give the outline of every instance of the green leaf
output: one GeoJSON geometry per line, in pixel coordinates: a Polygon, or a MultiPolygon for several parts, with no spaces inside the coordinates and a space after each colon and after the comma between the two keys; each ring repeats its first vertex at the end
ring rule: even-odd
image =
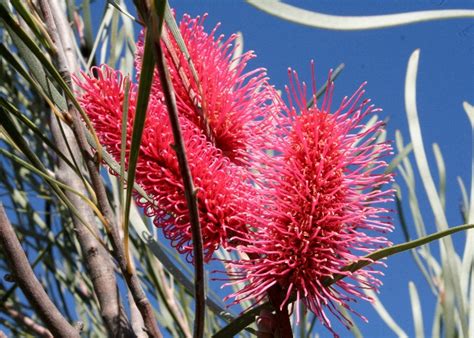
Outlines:
{"type": "MultiPolygon", "coordinates": [[[[92,124],[76,99],[75,96],[58,71],[45,54],[36,44],[27,33],[18,24],[4,5],[0,3],[0,18],[4,23],[13,40],[22,54],[26,62],[34,74],[36,79],[47,93],[50,93],[54,103],[63,111],[67,111],[67,104],[63,94],[58,91],[54,86],[49,76],[56,81],[56,82],[63,91],[65,95],[71,102],[80,114],[89,129],[93,130],[92,124]]],[[[100,147],[97,136],[94,133],[94,139],[96,142],[96,147],[100,147]]]]}
{"type": "Polygon", "coordinates": [[[128,260],[129,258],[128,247],[128,230],[131,202],[136,168],[138,160],[142,136],[144,128],[154,71],[155,63],[153,53],[153,41],[150,33],[147,31],[145,35],[145,45],[141,68],[140,79],[138,89],[138,95],[136,105],[130,150],[128,164],[127,188],[125,200],[125,204],[123,216],[124,242],[124,248],[128,260]]]}
{"type": "Polygon", "coordinates": [[[438,145],[439,144],[434,143],[433,146],[433,153],[434,153],[438,171],[439,180],[439,184],[438,193],[443,210],[445,210],[446,196],[446,170],[444,160],[440,149],[438,145]]]}
{"type": "MultiPolygon", "coordinates": [[[[119,183],[119,191],[120,197],[124,191],[125,171],[125,159],[126,155],[127,135],[127,128],[129,105],[130,81],[129,77],[125,77],[124,82],[124,100],[122,110],[121,142],[120,155],[120,160],[119,183]]],[[[124,203],[122,198],[120,199],[121,207],[124,203]]]]}
{"type": "Polygon", "coordinates": [[[104,15],[99,26],[97,34],[95,39],[92,45],[91,51],[86,65],[86,69],[89,69],[94,61],[97,49],[101,45],[106,45],[106,41],[107,31],[113,16],[113,11],[110,7],[106,7],[104,15]]]}
{"type": "Polygon", "coordinates": [[[423,322],[422,309],[419,298],[416,286],[411,280],[409,283],[409,291],[412,309],[413,321],[414,321],[416,338],[424,338],[424,328],[423,322]]]}
{"type": "Polygon", "coordinates": [[[48,34],[44,30],[44,26],[42,27],[40,23],[37,22],[38,18],[31,13],[29,9],[25,8],[24,3],[18,0],[12,0],[11,3],[15,9],[20,15],[39,41],[44,45],[47,49],[52,50],[54,45],[50,39],[48,34]]]}
{"type": "MultiPolygon", "coordinates": [[[[472,149],[471,170],[471,180],[470,201],[468,221],[469,222],[474,222],[474,149],[472,149]]],[[[474,106],[470,105],[467,101],[463,102],[463,107],[470,121],[471,125],[471,136],[472,140],[471,144],[474,144],[474,106]]],[[[473,242],[474,244],[474,240],[473,238],[473,242]]]]}
{"type": "MultiPolygon", "coordinates": [[[[412,142],[417,166],[433,213],[435,217],[437,227],[441,230],[448,230],[448,222],[439,196],[433,180],[424,147],[420,124],[418,117],[416,97],[416,84],[419,56],[420,52],[418,48],[411,54],[408,64],[405,85],[405,106],[408,119],[410,135],[412,142]]],[[[464,335],[467,336],[468,329],[466,319],[467,315],[466,308],[466,302],[459,278],[460,272],[459,265],[457,261],[458,256],[456,252],[451,238],[447,238],[442,241],[441,255],[443,262],[444,276],[454,288],[455,297],[459,306],[461,327],[464,335]]]]}
{"type": "Polygon", "coordinates": [[[398,154],[394,157],[385,171],[385,173],[390,173],[394,171],[403,160],[404,159],[412,152],[413,148],[411,143],[409,144],[402,148],[404,149],[399,150],[398,154]]]}
{"type": "Polygon", "coordinates": [[[75,165],[60,151],[50,139],[44,136],[44,132],[33,122],[26,117],[26,116],[22,114],[14,107],[8,102],[4,98],[0,97],[0,105],[6,109],[1,112],[3,114],[5,111],[16,117],[20,121],[30,130],[45,144],[53,150],[55,154],[59,156],[63,161],[75,171],[78,176],[80,175],[75,165]]]}
{"type": "MultiPolygon", "coordinates": [[[[471,331],[474,332],[474,255],[474,230],[467,233],[465,244],[461,275],[462,281],[466,283],[466,289],[470,279],[469,309],[469,320],[468,324],[471,331]]],[[[471,187],[469,201],[470,199],[469,207],[466,202],[466,206],[467,222],[474,222],[474,107],[465,101],[463,103],[463,107],[471,123],[472,152],[471,163],[471,187]]]]}
{"type": "Polygon", "coordinates": [[[97,236],[95,232],[91,230],[91,226],[85,221],[77,209],[69,200],[61,189],[66,189],[76,194],[89,204],[99,218],[101,214],[93,203],[89,199],[70,187],[50,177],[48,170],[46,169],[41,161],[31,149],[27,141],[16,127],[9,114],[5,112],[3,107],[0,107],[0,116],[4,116],[0,119],[0,123],[16,147],[26,156],[30,163],[27,162],[17,156],[12,154],[5,150],[0,148],[1,153],[44,178],[59,198],[69,209],[86,227],[96,238],[98,242],[105,246],[105,245],[97,236]]]}
{"type": "Polygon", "coordinates": [[[384,15],[362,16],[338,16],[325,14],[311,11],[300,8],[275,0],[247,0],[248,3],[261,10],[267,13],[292,22],[318,28],[338,30],[354,30],[377,29],[433,20],[463,18],[470,18],[474,17],[474,10],[437,10],[412,12],[384,15]]]}
{"type": "Polygon", "coordinates": [[[363,292],[372,299],[372,305],[374,309],[389,328],[395,333],[397,337],[408,338],[408,336],[405,332],[395,321],[378,297],[374,290],[365,288],[361,285],[363,292]]]}

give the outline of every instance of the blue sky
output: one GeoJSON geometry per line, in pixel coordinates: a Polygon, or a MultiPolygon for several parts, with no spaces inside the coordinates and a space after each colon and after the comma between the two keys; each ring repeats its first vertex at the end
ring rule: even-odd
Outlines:
{"type": "MultiPolygon", "coordinates": [[[[368,81],[367,94],[375,104],[384,110],[380,117],[390,119],[387,127],[389,139],[394,139],[395,130],[400,129],[406,142],[409,137],[404,104],[404,83],[407,63],[410,55],[417,47],[421,49],[417,88],[418,98],[418,110],[427,151],[434,170],[434,160],[431,149],[432,142],[439,142],[447,167],[447,216],[451,225],[462,224],[459,211],[460,193],[456,180],[456,176],[462,176],[466,185],[470,185],[471,130],[469,121],[462,107],[463,100],[474,104],[474,21],[466,19],[435,21],[377,30],[344,32],[323,30],[294,24],[266,14],[251,6],[239,1],[169,1],[176,10],[178,20],[184,12],[193,16],[209,13],[206,23],[209,30],[220,21],[219,32],[227,35],[239,31],[244,35],[244,50],[254,50],[258,57],[250,63],[249,68],[265,67],[274,85],[281,90],[287,82],[287,67],[297,69],[301,79],[310,80],[310,60],[315,59],[316,71],[320,86],[330,69],[344,62],[346,67],[336,82],[335,98],[334,103],[343,96],[351,94],[364,81],[368,81]]],[[[435,301],[409,254],[401,254],[387,260],[388,267],[383,278],[384,285],[381,289],[380,297],[391,314],[410,337],[414,332],[408,289],[408,281],[413,280],[417,285],[423,307],[426,336],[430,335],[435,301]]],[[[382,1],[356,1],[294,1],[290,3],[304,8],[335,15],[370,15],[422,10],[464,8],[474,8],[473,1],[382,1]]],[[[395,337],[369,304],[355,304],[356,309],[369,319],[369,324],[358,322],[365,337],[395,337]]],[[[421,204],[429,231],[434,232],[433,220],[425,195],[421,195],[421,204]]],[[[402,232],[396,219],[396,228],[390,238],[395,244],[403,241],[402,232]]],[[[464,234],[454,236],[458,249],[463,248],[464,234]]],[[[339,331],[343,337],[351,335],[343,329],[339,331]]],[[[323,338],[329,336],[323,329],[319,332],[323,338]]]]}

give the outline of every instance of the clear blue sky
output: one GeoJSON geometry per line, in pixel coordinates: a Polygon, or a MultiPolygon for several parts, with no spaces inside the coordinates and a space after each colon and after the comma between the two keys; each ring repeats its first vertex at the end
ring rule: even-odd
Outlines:
{"type": "MultiPolygon", "coordinates": [[[[459,208],[460,202],[460,193],[456,180],[457,175],[463,177],[466,184],[470,184],[471,127],[462,107],[464,99],[474,105],[474,20],[465,19],[428,22],[378,30],[348,32],[323,30],[290,23],[262,12],[240,1],[169,1],[176,10],[178,20],[184,12],[193,16],[208,13],[207,26],[210,31],[218,21],[222,23],[219,32],[227,35],[239,31],[243,33],[245,50],[254,50],[258,56],[249,67],[266,67],[273,84],[281,90],[287,82],[287,67],[297,69],[302,79],[310,80],[309,61],[315,59],[316,71],[320,81],[326,77],[328,70],[343,62],[347,66],[336,82],[336,99],[350,94],[364,81],[368,81],[367,94],[376,105],[384,109],[383,118],[390,118],[388,129],[389,138],[394,139],[395,130],[400,129],[405,139],[409,138],[404,105],[404,82],[407,62],[410,55],[417,47],[421,49],[418,79],[418,108],[426,147],[432,161],[431,143],[439,142],[446,162],[448,179],[447,196],[447,215],[451,225],[461,224],[459,208]]],[[[409,254],[401,254],[388,260],[380,296],[389,311],[399,324],[412,337],[414,333],[408,290],[408,281],[416,281],[423,306],[426,334],[430,336],[433,312],[435,304],[432,296],[409,254]]],[[[474,1],[385,1],[369,0],[333,2],[335,1],[291,1],[291,3],[304,8],[336,15],[369,15],[433,9],[474,8],[474,1]]],[[[361,304],[354,307],[369,318],[369,324],[359,323],[365,337],[394,337],[392,333],[369,305],[361,304]]],[[[434,231],[433,221],[425,197],[421,194],[425,220],[430,231],[434,231]]],[[[396,230],[389,236],[395,244],[403,241],[401,230],[396,219],[396,230]]],[[[458,235],[454,238],[460,250],[464,241],[464,235],[458,235]]],[[[343,337],[351,335],[343,329],[339,331],[343,337]]],[[[324,330],[320,330],[322,337],[330,336],[324,330]]]]}

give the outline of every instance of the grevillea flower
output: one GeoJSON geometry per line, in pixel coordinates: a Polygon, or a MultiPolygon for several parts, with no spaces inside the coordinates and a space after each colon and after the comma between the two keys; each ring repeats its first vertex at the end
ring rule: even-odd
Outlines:
{"type": "MultiPolygon", "coordinates": [[[[262,150],[269,147],[271,141],[273,116],[280,108],[275,100],[276,94],[274,88],[269,85],[265,70],[261,68],[245,72],[248,61],[256,56],[250,51],[233,59],[234,52],[237,47],[235,34],[226,40],[223,35],[215,37],[217,26],[209,34],[204,31],[203,23],[206,16],[194,18],[184,15],[179,25],[180,31],[194,67],[198,82],[196,82],[188,61],[169,30],[164,30],[164,38],[162,43],[177,99],[179,112],[197,125],[210,142],[235,164],[248,166],[249,162],[258,163],[262,150]]],[[[135,64],[139,75],[143,48],[143,32],[137,44],[137,58],[135,64]]],[[[152,88],[152,92],[161,92],[161,86],[155,70],[155,80],[152,88]]]]}
{"type": "Polygon", "coordinates": [[[391,181],[391,175],[382,173],[387,164],[383,159],[391,150],[390,144],[376,142],[376,138],[382,130],[382,121],[367,126],[361,121],[368,115],[376,111],[370,101],[361,99],[364,92],[362,85],[350,98],[346,97],[334,112],[330,112],[334,84],[330,84],[321,106],[309,105],[306,99],[306,85],[300,83],[295,72],[290,78],[290,87],[287,91],[290,103],[281,122],[279,139],[280,149],[266,173],[268,182],[267,197],[268,205],[265,211],[266,224],[258,228],[252,242],[236,249],[246,252],[250,259],[233,262],[234,273],[230,284],[246,282],[246,286],[231,296],[235,299],[234,303],[244,300],[262,300],[273,285],[279,284],[284,293],[281,308],[287,305],[291,296],[302,302],[331,330],[331,323],[325,311],[327,309],[347,326],[351,323],[338,311],[336,305],[340,305],[350,310],[349,303],[358,299],[369,299],[361,292],[360,287],[375,288],[381,284],[375,275],[379,273],[371,268],[362,269],[352,273],[343,269],[349,264],[360,259],[365,254],[388,244],[387,239],[378,234],[391,230],[390,219],[383,204],[391,199],[392,190],[381,190],[381,185],[391,181]],[[346,276],[329,286],[324,283],[336,275],[346,276]]]}
{"type": "MultiPolygon", "coordinates": [[[[247,63],[254,56],[250,51],[237,58],[231,57],[236,46],[234,35],[224,42],[223,37],[214,38],[215,28],[210,35],[205,32],[200,18],[192,19],[186,14],[180,24],[181,33],[197,74],[196,82],[187,60],[168,28],[163,31],[163,45],[177,100],[179,116],[189,164],[196,188],[205,256],[208,261],[219,244],[226,246],[232,237],[245,238],[248,225],[255,223],[254,218],[261,206],[255,184],[255,166],[250,167],[250,161],[255,164],[269,142],[270,130],[275,113],[279,108],[274,89],[268,84],[264,69],[243,73],[247,63]]],[[[136,181],[152,199],[153,203],[136,195],[136,202],[145,209],[146,215],[155,217],[154,224],[163,229],[164,234],[180,253],[186,253],[191,259],[192,249],[190,225],[182,181],[174,151],[171,147],[173,140],[158,74],[155,70],[151,96],[136,173],[136,181]]],[[[78,82],[83,91],[79,99],[94,126],[101,142],[118,162],[120,157],[122,106],[124,98],[123,75],[105,66],[97,70],[97,77],[86,75],[78,82]]],[[[130,141],[136,97],[136,87],[133,83],[130,90],[127,136],[130,141]]],[[[143,52],[143,38],[138,41],[135,64],[138,76],[141,70],[141,56],[143,52]]]]}
{"type": "MultiPolygon", "coordinates": [[[[247,224],[252,223],[250,210],[254,208],[255,195],[254,188],[245,179],[243,169],[231,163],[214,145],[210,144],[197,126],[185,116],[181,116],[180,121],[191,173],[197,190],[197,197],[205,255],[205,259],[209,260],[214,250],[221,244],[226,245],[228,237],[245,235],[247,224]]],[[[147,216],[154,217],[154,224],[163,229],[165,237],[171,240],[171,244],[181,253],[187,254],[187,258],[192,259],[192,238],[190,229],[189,214],[186,202],[182,180],[175,152],[171,147],[174,142],[165,103],[161,93],[155,92],[149,104],[136,172],[136,181],[154,201],[152,202],[135,195],[137,204],[143,207],[147,216]]],[[[83,80],[76,80],[83,90],[78,99],[91,121],[102,145],[119,163],[120,159],[122,112],[124,97],[124,78],[121,73],[106,66],[94,70],[96,76],[83,74],[83,80]]],[[[137,86],[131,82],[129,97],[126,156],[128,158],[137,94],[137,86]]]]}

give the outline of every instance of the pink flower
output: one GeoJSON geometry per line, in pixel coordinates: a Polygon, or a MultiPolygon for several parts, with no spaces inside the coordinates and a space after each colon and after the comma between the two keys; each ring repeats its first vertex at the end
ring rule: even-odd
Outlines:
{"type": "MultiPolygon", "coordinates": [[[[210,259],[214,250],[221,245],[227,246],[227,239],[237,235],[242,236],[247,232],[247,226],[253,219],[248,211],[254,208],[255,194],[254,189],[246,180],[247,176],[243,169],[231,163],[216,147],[209,143],[198,127],[185,116],[181,116],[180,121],[191,173],[198,191],[197,196],[206,261],[210,259]]],[[[155,92],[150,100],[136,172],[136,181],[153,200],[153,204],[136,194],[136,202],[145,209],[145,214],[154,218],[153,222],[158,227],[163,229],[164,234],[178,251],[187,255],[187,259],[192,259],[192,241],[188,211],[181,177],[175,152],[171,147],[174,142],[162,93],[155,92]]],[[[95,69],[96,76],[83,74],[83,80],[76,80],[83,90],[78,99],[91,120],[101,143],[118,163],[120,159],[122,109],[124,98],[124,78],[121,73],[106,66],[95,69]]],[[[128,119],[127,126],[127,159],[129,150],[137,95],[137,86],[132,83],[130,87],[128,119]]]]}
{"type": "Polygon", "coordinates": [[[266,223],[261,225],[253,239],[237,249],[246,252],[250,259],[231,263],[235,270],[231,284],[246,281],[245,287],[231,296],[235,299],[234,303],[244,300],[262,300],[270,288],[277,283],[284,291],[282,308],[287,305],[291,295],[302,301],[332,332],[330,320],[326,313],[326,308],[347,326],[351,323],[336,309],[338,304],[350,310],[349,303],[361,299],[369,299],[361,292],[359,282],[363,287],[376,288],[381,284],[375,276],[378,272],[369,267],[352,273],[345,271],[344,267],[357,260],[363,255],[388,244],[387,239],[375,233],[390,231],[392,226],[383,203],[391,200],[392,190],[381,190],[381,186],[391,181],[391,175],[382,173],[387,164],[383,159],[391,150],[389,143],[377,143],[376,138],[382,130],[382,121],[367,127],[362,121],[368,115],[376,111],[369,100],[362,100],[363,85],[350,98],[346,97],[334,112],[330,113],[334,84],[328,84],[328,90],[321,105],[307,107],[305,83],[301,84],[295,72],[287,90],[290,103],[280,124],[279,155],[274,158],[265,175],[269,183],[266,193],[268,204],[265,214],[266,223]],[[347,276],[328,287],[323,282],[336,275],[347,276]]]}
{"type": "MultiPolygon", "coordinates": [[[[233,60],[233,53],[237,47],[235,43],[236,35],[230,36],[226,41],[222,35],[215,37],[217,26],[209,34],[204,31],[203,23],[206,16],[193,18],[185,14],[180,23],[179,28],[197,74],[199,85],[194,79],[192,71],[186,58],[169,30],[164,30],[164,39],[162,43],[174,88],[180,113],[196,124],[217,148],[234,163],[247,166],[251,163],[258,163],[262,150],[270,146],[272,137],[273,119],[281,108],[275,99],[277,95],[273,87],[268,84],[265,70],[261,68],[246,72],[247,63],[256,56],[250,51],[233,60]]],[[[136,69],[139,74],[143,50],[143,35],[142,33],[137,45],[136,69]]],[[[156,93],[162,90],[155,70],[155,79],[152,90],[156,93]]]]}

